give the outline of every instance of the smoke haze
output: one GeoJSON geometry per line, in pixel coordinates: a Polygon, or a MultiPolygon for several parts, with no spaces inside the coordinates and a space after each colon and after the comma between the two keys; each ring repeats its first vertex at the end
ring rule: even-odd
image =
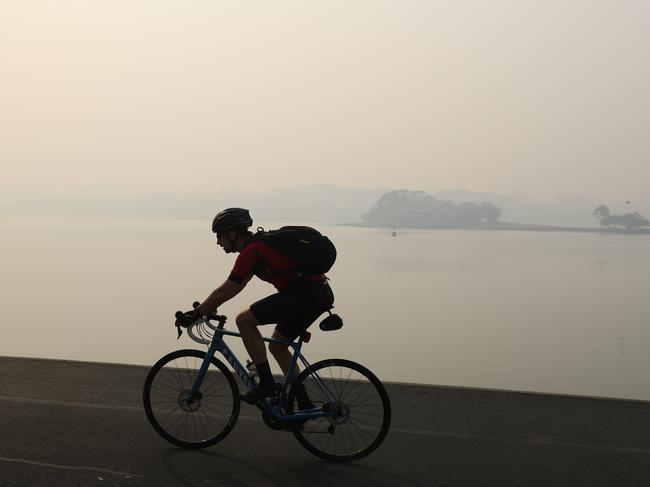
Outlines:
{"type": "Polygon", "coordinates": [[[361,188],[391,187],[435,191],[456,189],[538,197],[583,195],[603,200],[647,202],[650,110],[650,4],[636,1],[448,1],[245,2],[118,0],[110,2],[64,0],[56,2],[4,2],[0,8],[0,108],[1,193],[19,195],[95,195],[128,197],[159,193],[207,196],[225,188],[254,191],[297,185],[332,184],[361,188]]]}

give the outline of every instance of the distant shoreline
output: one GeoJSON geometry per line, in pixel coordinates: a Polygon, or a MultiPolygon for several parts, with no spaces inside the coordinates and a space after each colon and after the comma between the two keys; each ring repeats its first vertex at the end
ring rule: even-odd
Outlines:
{"type": "Polygon", "coordinates": [[[616,234],[629,235],[650,235],[650,229],[628,229],[614,228],[592,227],[570,227],[547,225],[525,224],[504,222],[500,222],[493,224],[470,227],[461,227],[457,226],[441,227],[409,226],[389,225],[379,226],[358,222],[356,223],[342,223],[336,226],[340,226],[370,228],[402,229],[435,230],[463,230],[496,231],[526,231],[549,232],[582,233],[616,234]]]}

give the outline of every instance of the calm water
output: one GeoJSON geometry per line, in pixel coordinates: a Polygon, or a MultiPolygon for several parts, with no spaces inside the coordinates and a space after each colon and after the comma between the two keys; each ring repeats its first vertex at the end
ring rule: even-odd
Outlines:
{"type": "MultiPolygon", "coordinates": [[[[336,310],[346,321],[342,331],[325,333],[314,327],[314,338],[304,349],[311,360],[340,355],[364,363],[384,380],[633,398],[650,400],[650,236],[635,236],[522,232],[402,231],[394,238],[385,230],[336,227],[320,227],[339,247],[340,257],[330,276],[336,299],[336,310]]],[[[0,355],[43,357],[140,364],[151,364],[170,350],[196,346],[186,337],[176,342],[172,316],[176,309],[187,309],[194,299],[202,299],[227,277],[235,256],[224,254],[210,233],[209,222],[182,221],[58,219],[3,217],[0,293],[4,324],[0,355]]],[[[233,317],[250,303],[272,292],[270,285],[252,280],[247,289],[219,311],[233,317]]],[[[233,338],[230,346],[243,354],[243,347],[233,338]]]]}

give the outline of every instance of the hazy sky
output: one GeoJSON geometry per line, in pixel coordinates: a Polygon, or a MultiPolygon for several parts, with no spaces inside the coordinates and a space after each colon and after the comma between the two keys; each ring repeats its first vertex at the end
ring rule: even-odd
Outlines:
{"type": "Polygon", "coordinates": [[[580,194],[613,199],[647,199],[650,163],[650,3],[645,0],[594,0],[250,1],[92,0],[5,1],[0,2],[0,190],[3,194],[76,193],[120,196],[164,192],[209,194],[225,186],[253,190],[289,185],[327,183],[356,187],[400,187],[425,190],[462,189],[537,196],[580,194]]]}

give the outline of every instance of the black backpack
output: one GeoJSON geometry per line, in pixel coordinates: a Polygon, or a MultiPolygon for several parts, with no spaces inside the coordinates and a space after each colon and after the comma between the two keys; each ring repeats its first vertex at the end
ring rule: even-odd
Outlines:
{"type": "Polygon", "coordinates": [[[314,274],[322,274],[328,272],[334,264],[337,254],[335,246],[329,239],[313,228],[304,226],[285,226],[275,230],[265,231],[259,228],[250,241],[262,241],[279,252],[298,263],[297,273],[305,275],[314,274]]]}

